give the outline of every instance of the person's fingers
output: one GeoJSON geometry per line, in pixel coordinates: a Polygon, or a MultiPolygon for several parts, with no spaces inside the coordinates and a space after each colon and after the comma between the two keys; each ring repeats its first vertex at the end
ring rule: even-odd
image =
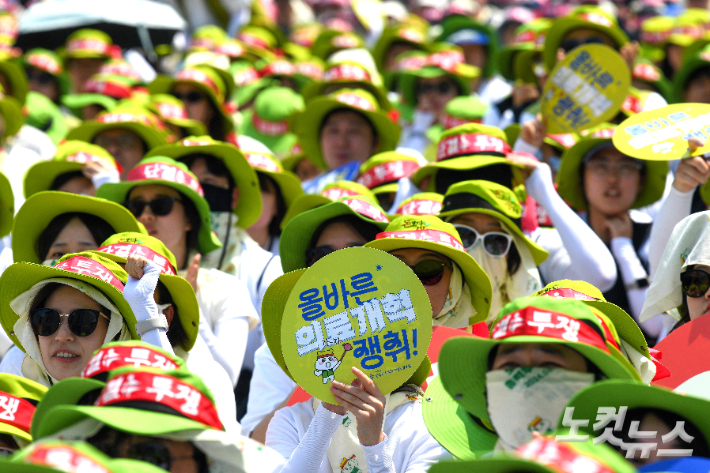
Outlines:
{"type": "Polygon", "coordinates": [[[357,379],[361,381],[361,388],[371,395],[378,397],[384,397],[379,389],[373,380],[360,370],[356,367],[352,367],[352,372],[356,375],[357,379]]]}
{"type": "Polygon", "coordinates": [[[335,397],[341,404],[346,403],[354,407],[358,410],[365,412],[375,412],[376,406],[364,400],[357,396],[334,387],[331,390],[331,391],[335,397]]]}
{"type": "Polygon", "coordinates": [[[358,398],[364,401],[370,403],[374,396],[361,387],[349,385],[335,381],[333,383],[333,389],[337,389],[338,391],[358,398]]]}

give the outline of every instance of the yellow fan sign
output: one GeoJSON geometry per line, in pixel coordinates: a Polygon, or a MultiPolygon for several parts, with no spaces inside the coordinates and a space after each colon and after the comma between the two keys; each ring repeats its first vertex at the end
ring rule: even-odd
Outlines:
{"type": "Polygon", "coordinates": [[[358,247],[336,251],[319,260],[300,277],[293,287],[286,303],[281,326],[281,347],[284,360],[292,377],[303,389],[316,398],[329,403],[337,403],[330,390],[333,380],[349,384],[355,379],[351,367],[357,367],[373,380],[383,394],[387,394],[400,386],[412,376],[426,356],[432,333],[432,309],[425,289],[413,271],[399,259],[380,250],[358,247]]]}
{"type": "Polygon", "coordinates": [[[548,134],[561,134],[581,131],[610,120],[618,113],[622,104],[627,97],[632,76],[625,61],[613,48],[599,44],[585,44],[570,51],[563,60],[557,64],[548,77],[542,96],[541,112],[546,125],[548,134]]]}
{"type": "Polygon", "coordinates": [[[627,119],[618,126],[613,137],[613,144],[621,152],[631,157],[645,160],[666,161],[693,156],[698,156],[710,152],[710,105],[697,103],[681,103],[667,106],[663,108],[637,114],[627,119]],[[699,140],[699,145],[707,143],[692,150],[688,150],[688,141],[691,137],[699,140]]]}

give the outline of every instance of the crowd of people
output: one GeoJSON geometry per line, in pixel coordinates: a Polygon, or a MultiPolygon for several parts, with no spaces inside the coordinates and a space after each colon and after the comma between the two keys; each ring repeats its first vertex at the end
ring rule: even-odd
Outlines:
{"type": "MultiPolygon", "coordinates": [[[[23,44],[22,20],[45,2],[3,0],[0,9],[0,471],[11,473],[278,473],[563,473],[706,472],[710,470],[710,393],[704,378],[673,391],[656,383],[674,376],[656,346],[710,314],[710,162],[702,152],[708,137],[701,132],[676,137],[686,152],[678,159],[626,155],[614,137],[626,119],[679,103],[710,113],[710,5],[707,0],[263,0],[165,0],[189,25],[169,42],[130,48],[116,31],[77,26],[57,43],[57,31],[47,30],[46,44],[23,44]],[[409,378],[392,386],[356,367],[345,374],[334,348],[345,340],[316,339],[316,376],[333,396],[321,399],[299,380],[283,341],[295,299],[304,320],[330,331],[349,313],[331,310],[326,285],[320,300],[291,291],[313,265],[340,280],[348,267],[316,265],[323,258],[359,254],[352,247],[373,248],[402,266],[428,301],[406,297],[413,314],[430,307],[435,338],[409,378]],[[628,67],[631,83],[609,120],[555,134],[546,105],[548,78],[573,50],[603,44],[628,67]]],[[[382,313],[378,299],[367,299],[371,280],[352,278],[361,337],[382,313]]],[[[357,341],[354,357],[381,353],[378,337],[357,341]]],[[[402,346],[397,334],[386,333],[384,350],[402,346]]]]}

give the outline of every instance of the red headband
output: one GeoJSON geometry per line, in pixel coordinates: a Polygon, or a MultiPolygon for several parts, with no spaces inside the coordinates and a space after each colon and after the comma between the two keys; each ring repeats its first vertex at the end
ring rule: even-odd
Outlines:
{"type": "Polygon", "coordinates": [[[147,345],[141,346],[123,346],[103,347],[97,351],[95,355],[91,358],[81,374],[82,378],[91,378],[103,373],[127,366],[140,367],[153,367],[168,371],[181,368],[162,353],[147,345]]]}
{"type": "Polygon", "coordinates": [[[362,174],[357,181],[370,189],[377,187],[383,184],[397,180],[404,177],[408,177],[420,167],[417,162],[408,160],[395,160],[374,166],[362,174]]]}
{"type": "Polygon", "coordinates": [[[122,282],[109,270],[100,263],[90,258],[82,256],[74,256],[62,262],[61,262],[54,266],[55,268],[79,274],[92,276],[102,280],[110,284],[123,293],[124,286],[122,282]]]}
{"type": "Polygon", "coordinates": [[[441,161],[447,159],[463,155],[475,153],[497,153],[506,155],[511,152],[511,148],[505,140],[494,136],[478,133],[470,133],[451,136],[440,141],[437,150],[437,161],[441,161]]]}
{"type": "Polygon", "coordinates": [[[405,230],[400,231],[383,232],[376,235],[376,240],[390,238],[429,241],[451,247],[458,250],[464,251],[464,248],[461,242],[454,236],[443,231],[435,230],[416,230],[413,231],[405,230]]]}
{"type": "Polygon", "coordinates": [[[31,421],[36,408],[33,404],[28,401],[5,392],[0,391],[0,423],[12,426],[28,433],[30,432],[31,421]]]}
{"type": "Polygon", "coordinates": [[[176,183],[188,186],[202,197],[204,197],[204,192],[198,180],[194,178],[187,172],[172,164],[158,162],[154,162],[136,166],[128,175],[128,181],[159,180],[176,183]]]}
{"type": "Polygon", "coordinates": [[[172,275],[176,275],[177,271],[166,257],[146,246],[138,244],[122,243],[119,242],[100,247],[97,251],[118,256],[122,258],[127,258],[132,255],[137,256],[142,256],[158,265],[162,274],[172,275]]]}

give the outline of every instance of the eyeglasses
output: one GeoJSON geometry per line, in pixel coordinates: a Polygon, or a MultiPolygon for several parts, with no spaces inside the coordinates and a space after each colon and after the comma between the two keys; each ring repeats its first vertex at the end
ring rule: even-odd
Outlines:
{"type": "Polygon", "coordinates": [[[513,239],[509,234],[502,232],[489,232],[482,234],[478,233],[474,228],[461,224],[453,224],[461,236],[461,240],[465,249],[469,250],[475,246],[479,241],[483,241],[483,249],[486,254],[494,258],[500,258],[508,254],[513,239]]]}
{"type": "Polygon", "coordinates": [[[195,91],[190,91],[192,92],[182,93],[174,92],[172,95],[184,103],[197,103],[202,101],[206,99],[205,95],[199,92],[195,91]]]}
{"type": "Polygon", "coordinates": [[[567,53],[579,46],[586,44],[604,44],[605,42],[603,37],[599,36],[592,36],[592,37],[581,39],[568,39],[563,41],[559,46],[567,53]]]}
{"type": "Polygon", "coordinates": [[[156,216],[165,216],[171,213],[175,202],[182,202],[181,200],[175,197],[169,197],[159,197],[148,202],[141,200],[129,200],[123,203],[124,208],[125,207],[137,218],[141,216],[145,210],[146,206],[150,207],[152,213],[156,216]]]}
{"type": "Polygon", "coordinates": [[[168,447],[160,442],[153,441],[149,441],[131,445],[128,450],[127,455],[128,458],[148,463],[156,466],[166,471],[170,471],[173,462],[180,460],[195,459],[194,455],[176,457],[172,455],[168,447]]]}
{"type": "Polygon", "coordinates": [[[408,265],[413,271],[424,286],[432,286],[437,284],[442,280],[445,268],[452,268],[453,265],[450,261],[446,262],[438,260],[424,260],[417,263],[413,266],[408,265]]]}
{"type": "Polygon", "coordinates": [[[435,92],[441,95],[447,94],[451,92],[452,86],[451,82],[440,82],[436,83],[430,83],[418,84],[416,87],[416,94],[419,95],[427,94],[431,92],[435,92]]]}
{"type": "Polygon", "coordinates": [[[710,274],[701,270],[689,270],[681,273],[680,277],[683,291],[686,296],[693,298],[699,298],[704,296],[710,287],[710,274]]]}
{"type": "Polygon", "coordinates": [[[627,160],[622,161],[613,166],[610,162],[603,159],[594,159],[586,163],[585,168],[597,177],[602,178],[608,177],[614,175],[626,179],[636,176],[640,172],[643,167],[642,163],[637,161],[627,160]]]}
{"type": "Polygon", "coordinates": [[[81,337],[89,336],[95,331],[100,316],[110,321],[109,317],[97,310],[87,309],[77,309],[68,314],[60,314],[57,310],[48,308],[36,308],[29,313],[32,328],[35,334],[39,336],[51,336],[59,329],[61,317],[68,317],[68,326],[71,332],[75,335],[81,337]]]}
{"type": "Polygon", "coordinates": [[[39,70],[27,69],[26,73],[29,83],[34,81],[42,85],[48,85],[54,81],[54,77],[50,74],[46,72],[39,70]]]}
{"type": "Polygon", "coordinates": [[[139,137],[131,133],[127,133],[116,136],[97,136],[93,141],[93,143],[107,150],[114,146],[120,149],[127,150],[139,145],[141,141],[139,137]]]}
{"type": "MultiPolygon", "coordinates": [[[[311,266],[320,259],[333,252],[338,250],[329,245],[323,245],[315,248],[307,249],[305,253],[306,262],[306,266],[309,267],[311,266]]],[[[351,247],[362,247],[361,243],[348,246],[351,247]]]]}

